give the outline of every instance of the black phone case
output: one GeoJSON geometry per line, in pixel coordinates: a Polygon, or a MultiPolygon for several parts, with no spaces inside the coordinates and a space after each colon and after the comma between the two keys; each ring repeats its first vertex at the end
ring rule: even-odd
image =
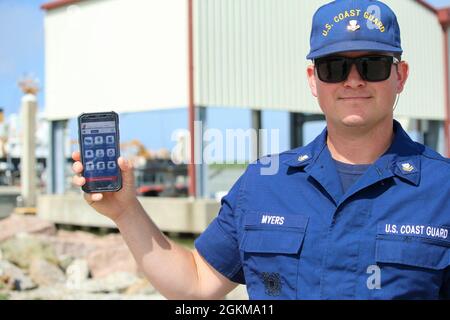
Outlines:
{"type": "MultiPolygon", "coordinates": [[[[117,113],[113,111],[109,112],[84,113],[83,113],[78,116],[78,138],[80,150],[81,160],[84,169],[85,165],[84,152],[84,148],[81,137],[81,120],[83,116],[92,115],[113,115],[115,119],[116,127],[117,125],[116,132],[116,139],[117,159],[120,155],[120,141],[119,122],[119,118],[117,113]]],[[[87,193],[113,192],[116,192],[122,189],[122,177],[120,168],[119,167],[118,187],[113,189],[95,188],[97,189],[87,189],[86,185],[82,186],[82,190],[87,193]]]]}

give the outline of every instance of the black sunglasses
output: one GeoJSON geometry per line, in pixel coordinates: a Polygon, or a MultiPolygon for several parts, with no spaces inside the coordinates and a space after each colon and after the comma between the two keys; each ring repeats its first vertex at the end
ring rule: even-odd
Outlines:
{"type": "Polygon", "coordinates": [[[320,80],[327,83],[338,83],[346,80],[351,70],[352,65],[355,64],[359,74],[363,80],[371,82],[378,82],[383,81],[389,78],[391,73],[391,66],[400,62],[398,59],[392,56],[373,55],[371,56],[364,56],[353,58],[341,56],[328,56],[314,60],[315,67],[320,80]]]}

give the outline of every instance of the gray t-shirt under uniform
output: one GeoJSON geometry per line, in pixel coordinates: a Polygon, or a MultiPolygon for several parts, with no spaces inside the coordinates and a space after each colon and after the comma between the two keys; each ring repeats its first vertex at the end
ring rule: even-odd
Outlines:
{"type": "Polygon", "coordinates": [[[356,164],[358,165],[344,163],[336,160],[334,160],[336,165],[337,170],[340,177],[342,186],[344,193],[362,176],[371,165],[372,164],[356,164]]]}

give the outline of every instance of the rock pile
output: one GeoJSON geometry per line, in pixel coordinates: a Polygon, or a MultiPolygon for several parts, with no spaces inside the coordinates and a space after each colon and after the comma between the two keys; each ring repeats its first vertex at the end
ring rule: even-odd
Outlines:
{"type": "MultiPolygon", "coordinates": [[[[28,299],[62,300],[113,299],[164,299],[143,276],[120,234],[110,234],[106,236],[98,236],[87,232],[58,230],[53,224],[33,216],[13,215],[0,220],[0,300],[5,299],[17,300],[28,299]]],[[[244,286],[239,286],[225,298],[229,299],[248,299],[244,286]]]]}
{"type": "Polygon", "coordinates": [[[0,220],[0,299],[49,299],[53,300],[68,299],[164,299],[150,284],[139,271],[133,257],[119,234],[112,234],[105,236],[97,236],[87,232],[78,231],[74,232],[56,229],[55,225],[33,216],[22,216],[13,214],[7,218],[0,220]]]}

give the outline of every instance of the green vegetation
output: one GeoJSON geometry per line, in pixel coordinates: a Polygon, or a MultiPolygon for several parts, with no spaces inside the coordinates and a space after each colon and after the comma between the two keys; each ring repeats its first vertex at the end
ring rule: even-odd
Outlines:
{"type": "Polygon", "coordinates": [[[81,231],[85,232],[90,233],[97,236],[106,236],[112,233],[117,233],[119,232],[117,228],[101,227],[81,226],[67,225],[61,224],[57,224],[56,226],[58,230],[62,230],[72,232],[81,231]]]}
{"type": "Polygon", "coordinates": [[[0,300],[9,300],[9,295],[6,293],[1,293],[0,291],[0,300]]]}
{"type": "Polygon", "coordinates": [[[193,249],[194,247],[194,241],[196,237],[195,235],[189,234],[175,234],[169,233],[168,236],[170,239],[176,243],[181,245],[190,249],[193,249]]]}
{"type": "Polygon", "coordinates": [[[242,170],[246,169],[249,164],[250,163],[241,163],[235,164],[233,163],[229,164],[225,163],[221,164],[217,163],[215,164],[211,164],[209,165],[209,169],[216,170],[235,169],[242,169],[242,170]]]}

